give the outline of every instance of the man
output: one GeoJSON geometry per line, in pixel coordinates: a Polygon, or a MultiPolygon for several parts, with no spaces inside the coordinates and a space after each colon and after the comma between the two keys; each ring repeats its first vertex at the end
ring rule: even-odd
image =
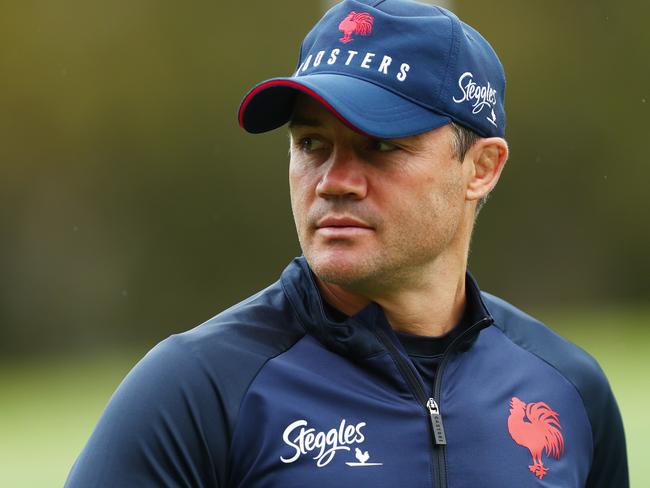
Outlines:
{"type": "Polygon", "coordinates": [[[292,208],[303,255],[292,262],[276,283],[197,328],[163,341],[134,368],[115,394],[66,482],[69,487],[119,486],[248,487],[624,487],[628,485],[624,435],[618,408],[602,371],[590,356],[504,301],[481,291],[466,270],[470,238],[478,208],[496,184],[509,154],[505,140],[504,73],[496,54],[480,34],[446,10],[404,0],[345,1],[329,11],[304,40],[297,70],[292,77],[269,80],[255,87],[241,103],[240,124],[250,132],[263,132],[289,123],[291,143],[289,172],[292,208]]]}

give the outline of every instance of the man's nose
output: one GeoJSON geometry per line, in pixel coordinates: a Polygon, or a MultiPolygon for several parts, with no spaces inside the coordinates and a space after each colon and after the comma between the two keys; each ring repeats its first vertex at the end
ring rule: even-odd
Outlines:
{"type": "Polygon", "coordinates": [[[329,159],[324,165],[324,172],[317,186],[316,191],[318,196],[323,198],[344,197],[356,199],[361,199],[366,196],[368,187],[365,164],[353,150],[349,149],[337,149],[331,155],[329,159]]]}

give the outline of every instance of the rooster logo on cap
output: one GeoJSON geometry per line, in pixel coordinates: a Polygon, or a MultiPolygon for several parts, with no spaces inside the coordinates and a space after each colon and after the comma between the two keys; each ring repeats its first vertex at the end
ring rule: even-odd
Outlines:
{"type": "Polygon", "coordinates": [[[369,13],[363,12],[359,13],[352,11],[346,17],[339,25],[339,29],[345,36],[339,39],[342,43],[347,43],[353,40],[351,35],[354,34],[367,35],[371,33],[374,19],[369,13]]]}

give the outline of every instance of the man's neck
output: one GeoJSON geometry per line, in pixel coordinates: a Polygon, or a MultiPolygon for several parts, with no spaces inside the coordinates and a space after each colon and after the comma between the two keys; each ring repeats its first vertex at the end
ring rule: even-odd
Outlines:
{"type": "Polygon", "coordinates": [[[354,315],[373,301],[381,306],[394,330],[417,335],[432,336],[441,336],[452,330],[462,317],[466,302],[465,280],[466,268],[462,267],[455,272],[437,273],[437,279],[430,279],[420,286],[402,289],[397,293],[372,296],[357,293],[338,285],[326,282],[317,277],[317,283],[324,299],[331,305],[347,315],[354,315]]]}

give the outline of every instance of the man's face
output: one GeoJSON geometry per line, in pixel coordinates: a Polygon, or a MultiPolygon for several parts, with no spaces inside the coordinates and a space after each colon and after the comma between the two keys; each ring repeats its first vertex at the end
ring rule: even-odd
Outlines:
{"type": "Polygon", "coordinates": [[[465,259],[463,247],[467,226],[468,211],[474,212],[466,200],[464,166],[453,156],[451,127],[447,126],[416,136],[387,140],[378,140],[360,134],[350,129],[311,97],[299,95],[290,125],[290,187],[292,208],[301,247],[310,266],[319,278],[360,293],[382,293],[394,288],[416,285],[424,272],[446,260],[465,259]]]}

